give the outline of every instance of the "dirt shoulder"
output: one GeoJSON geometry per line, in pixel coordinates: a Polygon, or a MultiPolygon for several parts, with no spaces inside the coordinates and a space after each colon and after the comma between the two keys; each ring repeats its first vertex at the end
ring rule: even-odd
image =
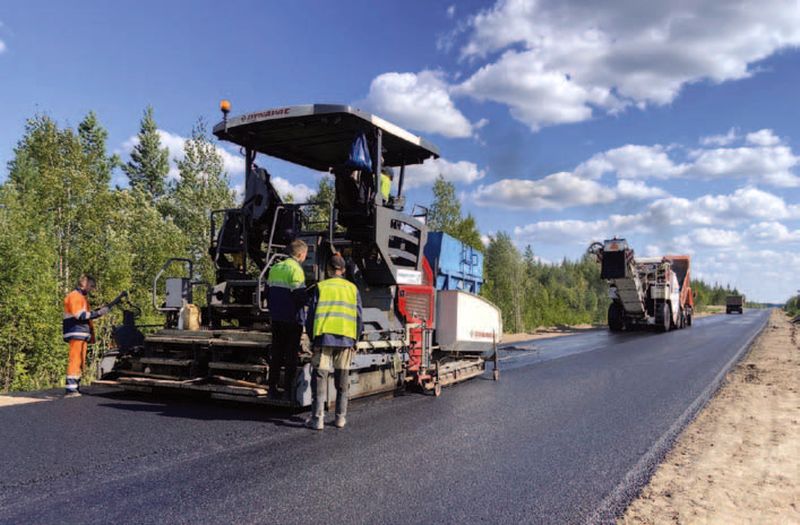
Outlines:
{"type": "Polygon", "coordinates": [[[628,508],[618,523],[629,524],[693,523],[800,523],[800,329],[778,310],[773,310],[765,330],[739,365],[728,374],[725,384],[712,401],[686,429],[640,496],[628,508]]]}

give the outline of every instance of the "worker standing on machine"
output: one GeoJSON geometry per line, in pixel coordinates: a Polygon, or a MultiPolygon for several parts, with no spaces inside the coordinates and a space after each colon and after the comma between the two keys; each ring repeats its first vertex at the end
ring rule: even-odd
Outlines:
{"type": "Polygon", "coordinates": [[[347,266],[341,255],[335,253],[329,260],[326,271],[329,278],[318,283],[310,301],[307,322],[307,331],[311,336],[313,344],[312,367],[312,413],[308,423],[309,428],[320,430],[324,428],[325,405],[327,401],[327,389],[329,373],[333,370],[336,392],[336,409],[335,426],[342,429],[346,424],[346,417],[349,387],[349,370],[355,351],[355,345],[360,336],[362,328],[362,311],[360,295],[356,286],[343,277],[347,266]]]}
{"type": "Polygon", "coordinates": [[[94,329],[92,321],[107,314],[128,292],[123,292],[110,303],[94,311],[90,309],[87,296],[95,289],[96,285],[94,278],[84,274],[79,279],[76,289],[67,294],[64,300],[64,310],[62,326],[63,332],[63,338],[69,345],[68,363],[66,373],[66,390],[65,395],[71,397],[80,395],[80,384],[82,372],[86,364],[87,344],[94,341],[94,329]]]}
{"type": "Polygon", "coordinates": [[[380,189],[383,200],[384,205],[388,204],[390,196],[391,191],[391,187],[394,176],[394,172],[392,168],[388,167],[383,167],[381,170],[380,185],[380,189]]]}
{"type": "Polygon", "coordinates": [[[303,240],[294,240],[289,245],[287,258],[273,265],[269,271],[267,282],[269,288],[268,299],[272,322],[272,344],[270,348],[270,362],[268,380],[270,398],[290,400],[299,358],[300,346],[304,320],[304,306],[306,301],[305,288],[305,275],[301,265],[307,257],[308,247],[303,240]],[[283,395],[277,390],[282,366],[284,368],[283,395]]]}

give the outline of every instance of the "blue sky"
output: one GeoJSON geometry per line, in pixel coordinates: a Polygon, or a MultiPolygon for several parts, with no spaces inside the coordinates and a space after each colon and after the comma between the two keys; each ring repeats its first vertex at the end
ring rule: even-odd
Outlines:
{"type": "MultiPolygon", "coordinates": [[[[6,105],[0,135],[0,166],[8,163],[28,117],[42,111],[64,124],[75,125],[92,109],[109,131],[109,147],[124,154],[131,146],[143,108],[151,103],[164,140],[175,156],[198,116],[216,123],[220,98],[231,99],[234,114],[293,104],[317,102],[354,103],[428,138],[440,147],[442,160],[411,172],[409,202],[429,203],[431,181],[439,172],[456,184],[465,209],[475,215],[483,234],[508,231],[521,247],[531,243],[536,254],[548,261],[579,256],[591,240],[626,235],[639,254],[692,253],[697,276],[741,287],[753,299],[781,302],[800,286],[795,274],[800,262],[800,111],[795,94],[800,78],[800,7],[793,1],[688,0],[680,2],[502,0],[482,2],[422,1],[386,2],[80,2],[6,1],[0,7],[0,94],[6,105]]],[[[268,162],[284,189],[302,194],[316,185],[318,175],[268,162]]],[[[222,149],[234,185],[240,183],[242,162],[231,149],[222,149]]]]}

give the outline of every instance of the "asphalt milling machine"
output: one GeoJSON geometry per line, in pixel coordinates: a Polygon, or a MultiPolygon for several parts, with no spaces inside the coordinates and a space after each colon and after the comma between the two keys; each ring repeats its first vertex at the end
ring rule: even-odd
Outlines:
{"type": "MultiPolygon", "coordinates": [[[[327,259],[338,252],[347,260],[347,278],[356,283],[362,297],[364,329],[350,371],[350,398],[401,390],[411,386],[439,395],[442,387],[484,374],[487,361],[494,359],[493,378],[498,379],[497,346],[503,330],[500,310],[477,294],[483,278],[480,254],[440,232],[429,232],[426,223],[427,209],[415,207],[412,214],[405,213],[404,182],[406,167],[439,157],[436,146],[378,117],[346,105],[303,105],[272,109],[228,118],[229,104],[222,103],[223,120],[212,129],[218,139],[238,145],[245,156],[245,193],[242,207],[212,212],[209,254],[216,270],[215,283],[202,282],[195,277],[192,259],[170,258],[153,280],[153,304],[165,317],[165,327],[140,338],[128,317],[118,349],[106,355],[101,365],[101,383],[135,391],[173,389],[204,393],[214,398],[307,408],[311,403],[309,342],[303,335],[304,351],[288,401],[269,398],[267,383],[269,346],[272,340],[266,278],[271,265],[283,258],[285,248],[294,238],[304,240],[310,249],[303,267],[308,287],[323,279],[327,259]],[[260,154],[335,176],[335,202],[290,203],[283,200],[271,181],[272,175],[257,163],[260,154]],[[394,193],[386,200],[382,194],[380,175],[385,165],[399,172],[394,193]],[[361,143],[369,164],[353,170],[352,151],[361,143]],[[194,307],[194,298],[204,292],[207,300],[202,308],[194,307]]],[[[329,384],[329,403],[335,401],[335,389],[329,384]]]]}
{"type": "Polygon", "coordinates": [[[608,325],[610,331],[617,332],[649,327],[661,332],[691,326],[694,312],[694,295],[691,289],[690,270],[690,257],[686,255],[670,255],[659,257],[635,257],[634,252],[625,239],[614,238],[603,242],[594,242],[587,251],[595,256],[601,265],[601,277],[608,282],[610,303],[608,311],[608,325]]]}

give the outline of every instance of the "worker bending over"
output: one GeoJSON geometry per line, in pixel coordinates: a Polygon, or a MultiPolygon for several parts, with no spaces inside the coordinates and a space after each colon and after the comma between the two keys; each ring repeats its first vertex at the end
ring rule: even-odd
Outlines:
{"type": "Polygon", "coordinates": [[[97,310],[91,311],[87,297],[95,288],[96,284],[93,278],[85,274],[80,277],[76,289],[70,292],[64,299],[63,330],[63,340],[69,344],[69,351],[66,375],[66,396],[80,396],[80,384],[82,371],[86,364],[87,344],[94,341],[94,329],[92,321],[107,314],[111,307],[115,306],[127,293],[123,292],[108,305],[103,306],[97,310]]]}
{"type": "Polygon", "coordinates": [[[345,427],[349,386],[349,370],[355,351],[355,345],[360,336],[362,328],[362,312],[360,296],[356,286],[342,277],[345,272],[345,260],[336,253],[329,260],[326,271],[329,278],[318,283],[310,300],[307,322],[307,330],[313,341],[312,372],[312,413],[308,423],[309,428],[320,430],[324,428],[325,405],[327,400],[328,375],[333,371],[336,391],[336,408],[335,427],[341,428],[345,427]]]}
{"type": "Polygon", "coordinates": [[[299,357],[306,298],[305,287],[305,275],[301,265],[307,256],[308,248],[306,243],[301,240],[294,240],[289,245],[287,258],[273,265],[269,272],[267,281],[269,289],[268,298],[272,321],[272,332],[273,338],[270,350],[270,362],[268,380],[270,398],[290,400],[299,357]],[[278,390],[281,367],[284,367],[283,396],[278,390]]]}

